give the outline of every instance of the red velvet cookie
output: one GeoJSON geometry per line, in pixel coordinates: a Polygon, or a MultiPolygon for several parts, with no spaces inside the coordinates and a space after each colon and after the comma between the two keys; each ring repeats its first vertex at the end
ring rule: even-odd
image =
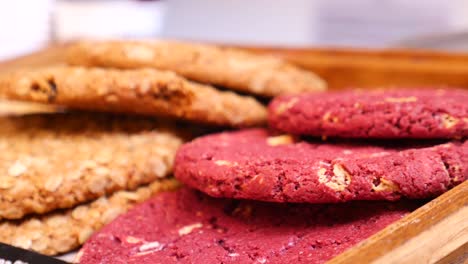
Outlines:
{"type": "Polygon", "coordinates": [[[303,135],[357,138],[459,138],[468,136],[468,91],[464,90],[403,90],[381,91],[349,91],[282,96],[273,100],[269,106],[269,123],[272,128],[289,133],[303,135]]]}
{"type": "Polygon", "coordinates": [[[353,200],[396,200],[402,197],[415,198],[425,198],[437,196],[468,178],[468,143],[453,142],[429,147],[411,147],[395,148],[360,145],[350,145],[301,141],[296,143],[290,135],[271,137],[265,129],[252,129],[235,132],[228,132],[202,137],[182,146],[176,155],[175,168],[175,176],[185,184],[215,197],[237,198],[281,202],[299,202],[318,203],[341,202],[353,200]]]}
{"type": "Polygon", "coordinates": [[[202,263],[206,264],[235,263],[323,263],[405,215],[415,208],[416,204],[375,202],[332,205],[281,204],[223,199],[215,199],[188,189],[183,189],[176,192],[161,194],[138,206],[116,220],[91,237],[79,253],[79,260],[81,264],[111,263],[115,264],[124,263],[202,263]]]}

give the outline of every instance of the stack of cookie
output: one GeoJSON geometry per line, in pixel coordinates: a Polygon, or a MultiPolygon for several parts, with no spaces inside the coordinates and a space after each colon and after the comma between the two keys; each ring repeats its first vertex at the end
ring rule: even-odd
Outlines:
{"type": "Polygon", "coordinates": [[[0,117],[0,241],[49,255],[70,251],[84,242],[97,230],[136,203],[140,202],[161,191],[174,189],[180,184],[170,177],[176,151],[180,145],[198,133],[200,124],[215,127],[245,127],[266,124],[267,110],[254,96],[266,98],[281,94],[325,90],[325,83],[312,73],[304,71],[273,57],[255,55],[236,50],[203,45],[160,41],[156,42],[85,42],[72,45],[68,51],[67,65],[12,71],[0,76],[0,97],[59,106],[48,113],[0,117]]]}
{"type": "Polygon", "coordinates": [[[261,128],[219,133],[200,137],[182,146],[178,151],[175,164],[175,177],[187,186],[175,192],[161,194],[138,206],[105,227],[88,241],[78,255],[79,263],[319,263],[323,263],[412,211],[428,199],[435,197],[468,179],[468,105],[468,92],[464,90],[440,90],[403,89],[383,91],[349,91],[278,96],[269,105],[269,130],[261,128]]]}
{"type": "Polygon", "coordinates": [[[35,114],[23,116],[8,116],[0,117],[0,148],[1,152],[0,165],[0,241],[6,243],[51,255],[68,251],[80,245],[95,231],[134,204],[147,198],[160,191],[174,189],[178,184],[172,179],[163,179],[171,174],[174,154],[185,138],[172,125],[141,118],[83,113],[54,113],[52,114],[35,114]]]}

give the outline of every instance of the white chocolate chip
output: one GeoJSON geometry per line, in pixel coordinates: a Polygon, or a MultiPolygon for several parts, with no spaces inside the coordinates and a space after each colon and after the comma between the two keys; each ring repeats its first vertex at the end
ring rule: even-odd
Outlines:
{"type": "Polygon", "coordinates": [[[442,123],[445,128],[449,129],[458,124],[459,120],[459,119],[454,117],[447,114],[443,114],[441,117],[442,119],[442,123]]]}
{"type": "Polygon", "coordinates": [[[203,226],[201,223],[193,223],[195,224],[185,226],[181,228],[178,230],[178,234],[181,236],[189,234],[195,229],[200,228],[203,226]]]}
{"type": "Polygon", "coordinates": [[[380,182],[377,186],[373,184],[372,188],[373,190],[378,192],[385,191],[395,192],[400,191],[400,188],[393,182],[382,177],[381,179],[380,177],[380,182]]]}
{"type": "Polygon", "coordinates": [[[294,143],[294,138],[290,135],[279,135],[281,136],[269,137],[267,139],[267,144],[270,146],[275,146],[289,144],[294,143]]]}
{"type": "Polygon", "coordinates": [[[233,164],[232,162],[225,160],[216,160],[214,163],[219,166],[232,166],[233,164]]]}
{"type": "Polygon", "coordinates": [[[158,251],[159,251],[163,249],[164,245],[157,241],[151,241],[153,242],[148,242],[141,245],[138,249],[140,252],[149,251],[153,251],[151,252],[158,251]]]}
{"type": "Polygon", "coordinates": [[[331,188],[337,191],[343,191],[350,184],[351,180],[351,175],[346,171],[344,167],[338,164],[334,164],[336,165],[333,165],[333,176],[329,178],[326,174],[327,170],[326,168],[321,168],[318,170],[319,182],[324,184],[330,188],[331,188]]]}
{"type": "Polygon", "coordinates": [[[322,119],[326,122],[337,123],[339,122],[339,118],[335,116],[332,116],[330,112],[327,112],[323,115],[322,119]]]}
{"type": "Polygon", "coordinates": [[[127,236],[125,240],[127,243],[134,244],[139,243],[144,241],[145,240],[135,237],[131,236],[127,236]]]}

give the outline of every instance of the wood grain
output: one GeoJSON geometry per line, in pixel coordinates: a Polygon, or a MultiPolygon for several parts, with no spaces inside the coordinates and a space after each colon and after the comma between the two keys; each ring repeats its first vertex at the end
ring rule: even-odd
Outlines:
{"type": "Polygon", "coordinates": [[[332,264],[357,263],[435,263],[455,259],[467,260],[466,244],[468,244],[468,181],[467,181],[423,206],[401,220],[391,225],[358,245],[338,256],[328,263],[332,264]]]}
{"type": "Polygon", "coordinates": [[[460,54],[441,52],[405,50],[365,50],[343,49],[295,49],[273,48],[243,47],[255,52],[273,54],[283,58],[304,68],[315,72],[327,81],[331,89],[340,89],[352,87],[371,88],[398,86],[438,86],[450,86],[468,88],[468,54],[460,54]]]}

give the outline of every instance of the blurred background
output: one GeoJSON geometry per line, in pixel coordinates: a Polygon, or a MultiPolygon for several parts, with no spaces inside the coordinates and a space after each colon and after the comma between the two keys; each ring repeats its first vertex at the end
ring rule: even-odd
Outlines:
{"type": "Polygon", "coordinates": [[[340,46],[366,48],[399,47],[417,47],[429,49],[460,50],[468,50],[468,1],[464,0],[441,1],[437,0],[280,0],[273,1],[265,0],[224,1],[214,0],[159,0],[154,1],[122,0],[17,0],[13,1],[0,1],[0,60],[4,60],[35,51],[52,43],[69,41],[81,38],[174,38],[178,39],[250,45],[300,47],[311,46],[340,46]]]}

